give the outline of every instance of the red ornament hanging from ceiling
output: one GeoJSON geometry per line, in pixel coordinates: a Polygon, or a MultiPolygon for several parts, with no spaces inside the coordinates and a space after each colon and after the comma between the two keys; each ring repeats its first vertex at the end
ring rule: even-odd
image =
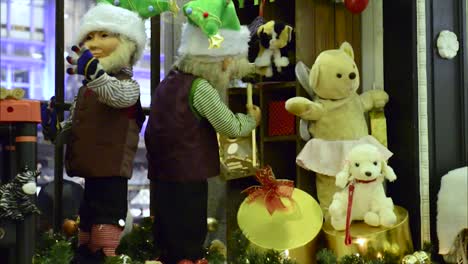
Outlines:
{"type": "Polygon", "coordinates": [[[344,0],[345,7],[351,12],[355,14],[359,14],[360,13],[367,7],[369,0],[344,0]]]}

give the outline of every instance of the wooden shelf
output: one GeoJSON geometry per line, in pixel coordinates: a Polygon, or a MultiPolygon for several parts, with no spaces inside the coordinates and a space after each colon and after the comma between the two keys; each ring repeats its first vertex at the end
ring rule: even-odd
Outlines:
{"type": "Polygon", "coordinates": [[[254,87],[257,89],[266,89],[270,90],[283,89],[295,89],[296,85],[296,82],[294,81],[289,81],[285,82],[262,82],[256,83],[254,87]]]}
{"type": "MultiPolygon", "coordinates": [[[[235,87],[231,88],[228,88],[228,94],[231,95],[245,95],[246,93],[247,88],[240,88],[235,87]]],[[[258,89],[252,89],[252,93],[254,94],[258,94],[259,93],[258,89]]]]}
{"type": "Polygon", "coordinates": [[[273,142],[290,141],[296,141],[297,139],[297,137],[294,133],[293,135],[275,136],[266,136],[263,138],[264,142],[273,142]]]}
{"type": "MultiPolygon", "coordinates": [[[[265,91],[268,90],[276,90],[295,89],[296,87],[296,82],[294,81],[288,81],[286,82],[263,82],[255,83],[253,87],[253,93],[255,94],[259,94],[259,90],[265,91]]],[[[228,88],[228,94],[230,95],[245,94],[246,92],[246,88],[242,87],[230,87],[232,88],[228,88]]]]}

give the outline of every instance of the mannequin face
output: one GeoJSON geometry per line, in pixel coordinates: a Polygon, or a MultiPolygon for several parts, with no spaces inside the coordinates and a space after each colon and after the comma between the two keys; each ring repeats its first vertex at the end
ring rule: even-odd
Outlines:
{"type": "Polygon", "coordinates": [[[96,58],[104,58],[108,56],[114,52],[120,43],[120,41],[117,35],[113,34],[103,31],[93,31],[88,34],[85,39],[84,44],[91,52],[96,58]]]}

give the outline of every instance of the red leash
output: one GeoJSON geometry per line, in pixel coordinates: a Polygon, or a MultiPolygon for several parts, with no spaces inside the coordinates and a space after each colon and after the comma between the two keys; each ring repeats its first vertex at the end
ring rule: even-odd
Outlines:
{"type": "Polygon", "coordinates": [[[352,243],[352,239],[350,233],[350,222],[352,206],[354,191],[355,187],[353,181],[349,186],[348,189],[348,204],[346,217],[345,236],[345,245],[349,245],[352,243]]]}
{"type": "Polygon", "coordinates": [[[354,183],[361,183],[366,184],[371,183],[376,181],[378,179],[374,178],[376,179],[365,181],[367,180],[356,180],[350,183],[349,187],[348,188],[348,204],[346,217],[345,236],[345,245],[349,245],[352,243],[352,239],[350,233],[350,222],[353,199],[354,191],[355,187],[354,183]]]}

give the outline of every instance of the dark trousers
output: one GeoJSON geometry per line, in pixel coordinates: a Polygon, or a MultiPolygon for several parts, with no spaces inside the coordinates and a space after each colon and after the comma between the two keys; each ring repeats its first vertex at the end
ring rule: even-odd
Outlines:
{"type": "Polygon", "coordinates": [[[188,259],[194,261],[203,257],[205,252],[203,246],[207,232],[207,207],[208,185],[206,180],[198,182],[171,182],[158,180],[154,180],[152,189],[154,193],[152,204],[154,209],[154,227],[153,225],[155,243],[156,247],[160,249],[161,255],[161,261],[165,264],[174,264],[183,259],[188,259]]]}
{"type": "Polygon", "coordinates": [[[89,178],[85,179],[85,186],[82,200],[79,211],[80,219],[80,229],[86,232],[92,231],[91,230],[92,225],[101,224],[111,224],[118,225],[120,219],[125,220],[128,207],[127,201],[128,183],[128,179],[123,177],[104,177],[102,178],[89,178]]]}

